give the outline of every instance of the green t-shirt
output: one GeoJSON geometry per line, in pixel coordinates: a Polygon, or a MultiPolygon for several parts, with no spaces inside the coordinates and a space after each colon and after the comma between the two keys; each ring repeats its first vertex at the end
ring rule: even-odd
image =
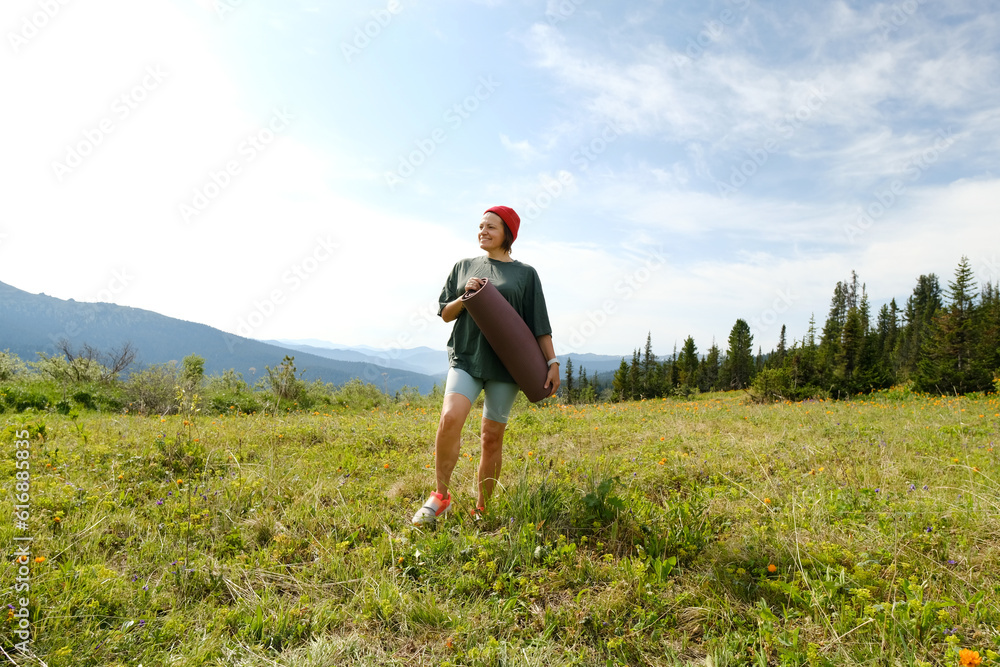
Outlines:
{"type": "MultiPolygon", "coordinates": [[[[466,284],[471,277],[487,278],[519,314],[536,337],[552,333],[540,280],[534,268],[518,261],[503,262],[482,256],[462,260],[456,263],[448,277],[439,299],[439,317],[446,305],[464,293],[466,284]]],[[[477,325],[467,311],[463,309],[455,321],[448,343],[449,366],[465,371],[475,378],[508,382],[514,381],[493,350],[477,325]]]]}

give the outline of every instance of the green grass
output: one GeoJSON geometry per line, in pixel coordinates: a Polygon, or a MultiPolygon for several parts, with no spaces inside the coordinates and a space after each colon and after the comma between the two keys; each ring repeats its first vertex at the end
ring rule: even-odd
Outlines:
{"type": "MultiPolygon", "coordinates": [[[[415,529],[408,520],[432,487],[434,435],[440,404],[417,398],[372,409],[350,406],[272,416],[238,414],[156,417],[122,414],[31,412],[4,415],[2,475],[10,510],[15,492],[15,432],[30,429],[31,515],[29,531],[18,531],[9,517],[0,524],[0,541],[13,554],[16,535],[33,535],[30,591],[34,658],[13,653],[14,664],[60,666],[173,665],[716,665],[959,665],[958,649],[974,650],[995,665],[1000,619],[998,439],[1000,406],[995,395],[945,399],[892,390],[851,401],[752,405],[734,393],[598,406],[515,406],[506,436],[501,484],[484,520],[469,518],[478,456],[477,420],[470,418],[454,479],[456,512],[433,529],[415,529]]],[[[10,654],[17,618],[0,624],[0,643],[10,654]]],[[[12,555],[6,560],[4,588],[17,577],[12,555]]]]}

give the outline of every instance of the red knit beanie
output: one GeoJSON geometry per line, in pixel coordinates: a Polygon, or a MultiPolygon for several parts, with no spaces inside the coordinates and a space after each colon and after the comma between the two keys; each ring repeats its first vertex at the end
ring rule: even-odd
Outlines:
{"type": "Polygon", "coordinates": [[[499,216],[510,230],[513,238],[512,241],[516,240],[520,223],[520,219],[517,213],[511,208],[506,206],[498,205],[487,209],[484,213],[492,212],[499,216]]]}

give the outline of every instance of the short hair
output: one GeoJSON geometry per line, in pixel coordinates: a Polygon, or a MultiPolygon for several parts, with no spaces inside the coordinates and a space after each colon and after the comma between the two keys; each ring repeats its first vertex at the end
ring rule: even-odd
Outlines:
{"type": "Polygon", "coordinates": [[[514,240],[513,235],[511,231],[505,222],[503,222],[504,235],[504,239],[502,243],[501,247],[504,252],[508,254],[511,252],[511,247],[514,240]]]}

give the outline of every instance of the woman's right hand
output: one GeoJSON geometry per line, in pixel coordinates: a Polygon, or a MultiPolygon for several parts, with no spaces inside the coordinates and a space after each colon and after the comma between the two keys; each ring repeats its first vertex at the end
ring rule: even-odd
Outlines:
{"type": "Polygon", "coordinates": [[[475,292],[482,287],[484,281],[478,278],[470,278],[466,284],[465,290],[475,292]]]}

